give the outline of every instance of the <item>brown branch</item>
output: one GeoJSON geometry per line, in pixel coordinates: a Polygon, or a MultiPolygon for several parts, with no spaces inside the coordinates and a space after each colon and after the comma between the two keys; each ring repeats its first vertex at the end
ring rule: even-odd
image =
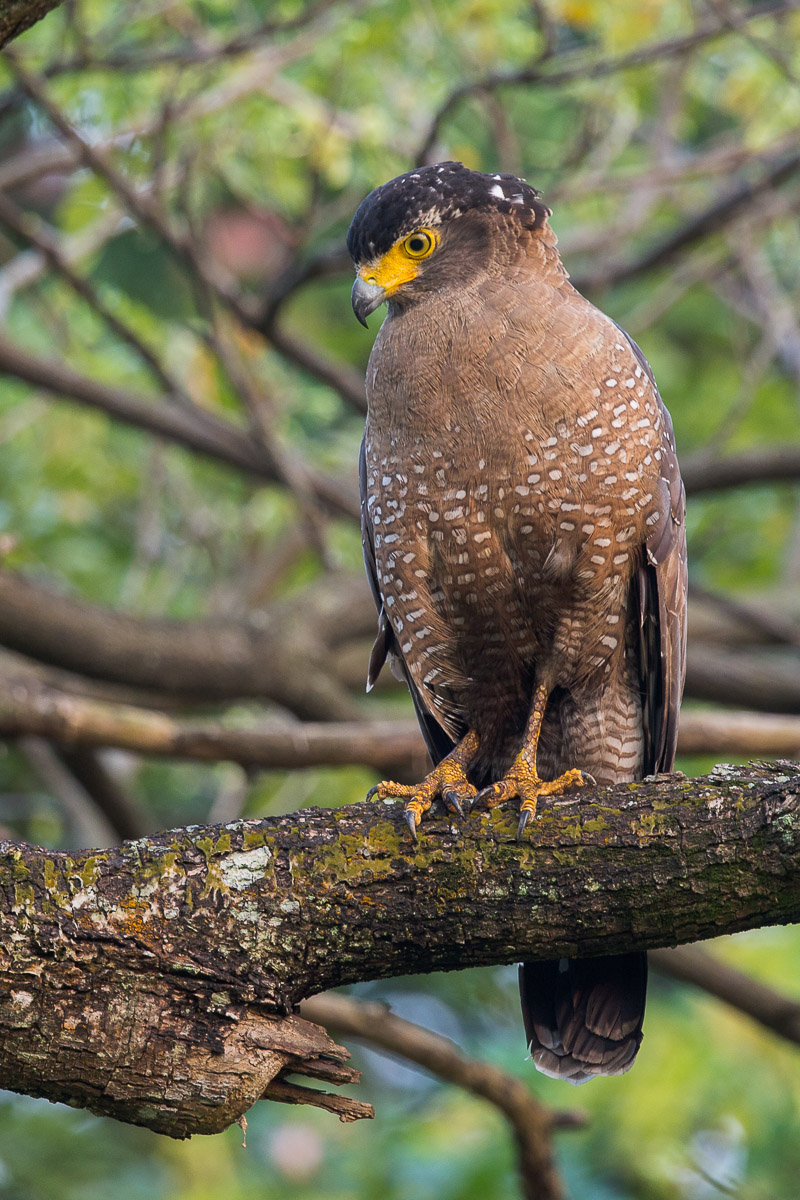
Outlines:
{"type": "Polygon", "coordinates": [[[300,1009],[302,1016],[341,1035],[366,1040],[369,1044],[414,1063],[431,1073],[489,1102],[505,1117],[515,1138],[524,1196],[529,1200],[562,1200],[564,1192],[553,1162],[551,1138],[554,1128],[578,1124],[546,1108],[536,1099],[528,1086],[507,1072],[490,1064],[469,1058],[452,1041],[393,1014],[384,1005],[360,1001],[348,996],[328,993],[305,1000],[300,1009]]]}
{"type": "Polygon", "coordinates": [[[306,541],[325,565],[330,565],[325,538],[325,521],[313,491],[312,475],[300,461],[284,451],[274,431],[268,399],[254,383],[221,317],[212,292],[201,279],[199,289],[201,306],[205,313],[209,328],[207,339],[249,417],[251,436],[257,442],[275,477],[293,494],[301,515],[301,524],[306,541]]]}
{"type": "Polygon", "coordinates": [[[752,758],[800,758],[800,716],[726,710],[691,711],[682,711],[679,732],[678,753],[682,755],[729,755],[738,760],[752,758]]]}
{"type": "MultiPolygon", "coordinates": [[[[340,1121],[347,1122],[375,1116],[371,1105],[337,1094],[310,1088],[287,1082],[280,1075],[270,1081],[261,1099],[296,1105],[309,1105],[321,1108],[339,1116],[340,1121]]],[[[291,1068],[286,1068],[287,1072],[291,1074],[291,1068]]]]}
{"type": "Polygon", "coordinates": [[[5,58],[19,85],[31,100],[44,114],[69,145],[73,147],[79,159],[107,184],[122,201],[132,217],[145,227],[150,228],[184,265],[196,266],[187,243],[172,228],[160,207],[151,195],[143,194],[114,164],[104,149],[87,141],[65,116],[58,105],[52,100],[48,92],[45,79],[25,66],[15,52],[6,51],[5,58]]]}
{"type": "MultiPolygon", "coordinates": [[[[74,771],[76,761],[84,764],[77,773],[86,787],[89,767],[81,757],[96,747],[113,747],[140,754],[203,761],[230,761],[249,768],[288,770],[325,766],[363,765],[386,777],[420,777],[426,768],[427,754],[415,720],[288,723],[284,721],[254,719],[249,725],[232,726],[224,717],[217,721],[180,719],[159,711],[79,696],[9,672],[0,682],[0,738],[34,736],[49,739],[70,752],[69,765],[74,771]]],[[[770,758],[800,758],[800,717],[724,710],[682,712],[678,748],[680,754],[770,758]]],[[[126,813],[119,801],[104,809],[121,836],[142,836],[141,818],[126,813]]]]}
{"type": "Polygon", "coordinates": [[[334,588],[329,578],[297,599],[288,600],[246,622],[220,619],[189,621],[136,618],[77,601],[37,587],[12,572],[0,570],[0,644],[36,659],[91,677],[159,691],[195,701],[249,696],[267,698],[310,720],[357,718],[359,710],[328,670],[328,646],[374,624],[370,599],[360,579],[341,579],[334,588]]]}
{"type": "Polygon", "coordinates": [[[694,699],[744,707],[770,713],[800,713],[800,656],[787,650],[772,654],[740,648],[733,651],[711,646],[690,644],[688,650],[685,696],[694,699]]]}
{"type": "Polygon", "coordinates": [[[119,840],[134,839],[154,831],[154,824],[134,801],[105,762],[101,752],[91,746],[58,746],[59,756],[76,781],[83,787],[95,806],[111,827],[119,840]]]}
{"type": "Polygon", "coordinates": [[[599,78],[626,70],[686,54],[698,46],[762,18],[787,14],[797,10],[797,0],[781,3],[765,3],[742,10],[722,21],[718,19],[701,23],[691,33],[640,47],[622,55],[592,61],[582,52],[573,56],[574,61],[556,71],[537,66],[512,72],[492,72],[456,88],[435,114],[424,140],[415,156],[415,165],[427,162],[442,125],[461,101],[468,97],[510,86],[535,85],[554,87],[582,80],[599,78]]]}
{"type": "Polygon", "coordinates": [[[671,264],[686,251],[704,239],[722,231],[735,220],[745,217],[759,198],[795,178],[800,171],[800,152],[763,163],[763,174],[752,182],[738,185],[691,218],[683,225],[635,260],[608,265],[591,275],[576,276],[573,280],[574,286],[581,292],[592,292],[639,276],[657,268],[671,264]]]}
{"type": "Polygon", "coordinates": [[[698,947],[679,947],[675,949],[650,951],[650,963],[662,974],[697,987],[752,1018],[768,1029],[796,1045],[800,1045],[800,1003],[791,1000],[698,947]]]}
{"type": "Polygon", "coordinates": [[[223,722],[181,721],[161,712],[131,706],[103,703],[70,695],[17,678],[0,681],[0,737],[40,736],[68,747],[111,746],[141,754],[209,761],[231,761],[250,767],[289,770],[319,766],[366,765],[386,775],[415,768],[420,775],[425,769],[426,753],[416,721],[301,723],[262,721],[247,728],[232,728],[223,722]]]}
{"type": "MultiPolygon", "coordinates": [[[[140,192],[114,164],[104,149],[86,141],[49,96],[44,79],[27,69],[16,56],[9,53],[7,57],[18,82],[34,103],[38,105],[76,153],[77,157],[106,182],[136,221],[152,231],[188,274],[191,282],[203,284],[243,327],[254,329],[268,337],[280,353],[338,392],[344,401],[362,413],[366,411],[363,377],[348,366],[330,361],[287,333],[271,325],[265,330],[263,313],[242,300],[211,262],[207,255],[202,255],[189,233],[175,230],[152,195],[140,192]]],[[[29,241],[38,246],[64,277],[88,299],[89,285],[79,279],[59,253],[54,241],[46,237],[28,220],[18,221],[19,229],[29,241]]],[[[11,220],[6,213],[0,207],[0,218],[11,220]]],[[[10,201],[3,199],[5,208],[14,209],[10,201]]]]}
{"type": "MultiPolygon", "coordinates": [[[[141,54],[120,50],[101,55],[90,53],[80,53],[69,59],[59,59],[49,64],[41,73],[48,79],[75,72],[103,70],[133,72],[148,71],[171,65],[186,67],[200,66],[248,54],[258,47],[263,41],[300,30],[335,6],[340,0],[317,0],[295,16],[281,21],[265,21],[251,29],[224,40],[205,40],[171,48],[160,49],[150,46],[141,54]]],[[[62,0],[51,0],[50,8],[62,0]]],[[[35,0],[25,0],[31,6],[35,0]]]]}
{"type": "Polygon", "coordinates": [[[4,46],[22,33],[60,4],[63,0],[0,0],[0,46],[4,46]]]}
{"type": "MultiPolygon", "coordinates": [[[[702,640],[713,638],[716,631],[719,635],[716,640],[723,641],[747,641],[764,644],[789,645],[800,649],[800,621],[795,617],[765,606],[763,602],[759,603],[717,593],[692,583],[689,588],[690,606],[690,623],[692,623],[692,610],[706,622],[702,640]]],[[[695,628],[700,622],[694,621],[695,628]]]]}
{"type": "Polygon", "coordinates": [[[719,770],[700,780],[671,777],[573,797],[543,807],[528,841],[517,843],[514,813],[474,814],[456,826],[450,818],[427,818],[418,846],[411,845],[398,805],[376,803],[329,811],[311,809],[274,819],[177,830],[111,850],[69,855],[20,844],[0,844],[0,1084],[11,1089],[58,1099],[176,1136],[221,1129],[241,1117],[282,1070],[348,1079],[342,1055],[315,1027],[285,1013],[309,994],[359,980],[485,964],[643,950],[800,918],[800,774],[795,766],[719,770]]]}
{"type": "Polygon", "coordinates": [[[272,284],[263,304],[258,320],[260,329],[265,332],[273,327],[278,313],[288,299],[300,288],[311,282],[352,274],[353,263],[346,249],[340,242],[336,242],[326,250],[320,251],[304,261],[299,261],[297,256],[272,284]]]}
{"type": "Polygon", "coordinates": [[[317,353],[312,347],[273,325],[264,330],[260,320],[256,318],[249,322],[267,337],[280,354],[339,393],[343,400],[360,413],[365,414],[367,410],[366,398],[363,375],[348,365],[335,362],[317,353]]]}
{"type": "Polygon", "coordinates": [[[782,445],[755,449],[727,455],[710,457],[702,451],[681,458],[681,467],[687,494],[693,495],[751,484],[783,482],[796,482],[800,477],[800,446],[782,445]]]}
{"type": "MultiPolygon", "coordinates": [[[[202,281],[243,325],[252,325],[252,317],[247,308],[208,258],[200,254],[188,231],[177,231],[172,225],[153,192],[142,192],[116,166],[104,147],[89,143],[50,97],[45,79],[27,68],[13,52],[7,50],[6,57],[17,80],[32,102],[40,108],[69,145],[75,150],[78,159],[106,183],[138,224],[150,230],[185,271],[192,282],[202,281]]],[[[65,264],[58,263],[58,250],[51,244],[49,250],[42,246],[43,252],[53,256],[53,264],[63,271],[65,264]]],[[[158,127],[157,123],[150,132],[154,133],[158,127]]]]}
{"type": "Polygon", "coordinates": [[[177,382],[172,379],[155,353],[126,322],[122,321],[103,301],[89,280],[77,272],[62,252],[59,242],[40,219],[24,212],[5,195],[0,192],[0,223],[20,236],[30,245],[37,248],[50,266],[97,315],[119,339],[131,348],[141,360],[168,397],[182,400],[187,406],[191,406],[191,401],[177,382]]]}
{"type": "MultiPolygon", "coordinates": [[[[186,409],[153,401],[147,397],[79,374],[65,364],[45,360],[19,348],[0,336],[0,372],[20,379],[57,396],[62,396],[102,411],[116,419],[238,469],[257,478],[275,481],[279,478],[272,460],[247,433],[199,408],[186,409]]],[[[320,502],[336,514],[358,517],[358,499],[353,481],[339,480],[297,462],[297,469],[301,468],[309,475],[309,482],[320,502]]]]}
{"type": "Polygon", "coordinates": [[[116,831],[102,813],[100,813],[83,787],[75,778],[47,741],[40,738],[27,736],[20,739],[19,745],[26,759],[57,804],[65,818],[68,832],[64,840],[65,845],[84,846],[101,846],[116,840],[116,831]]]}

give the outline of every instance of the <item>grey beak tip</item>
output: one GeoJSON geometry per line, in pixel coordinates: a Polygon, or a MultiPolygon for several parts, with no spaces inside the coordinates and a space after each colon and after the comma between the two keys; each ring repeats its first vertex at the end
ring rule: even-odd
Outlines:
{"type": "Polygon", "coordinates": [[[360,323],[367,328],[367,316],[375,310],[385,299],[385,290],[377,284],[369,283],[360,277],[356,277],[351,294],[351,300],[354,313],[360,323]]]}

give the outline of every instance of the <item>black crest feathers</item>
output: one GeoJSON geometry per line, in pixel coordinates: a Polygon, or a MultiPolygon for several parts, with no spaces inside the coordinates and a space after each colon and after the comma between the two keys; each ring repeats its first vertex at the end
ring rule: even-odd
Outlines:
{"type": "Polygon", "coordinates": [[[539,192],[523,180],[509,174],[486,174],[470,170],[458,162],[443,162],[431,166],[421,167],[396,177],[372,191],[362,202],[356,212],[347,235],[348,250],[357,265],[385,254],[397,240],[421,226],[437,226],[470,210],[487,209],[515,215],[532,228],[540,227],[551,212],[539,198],[539,192]]]}

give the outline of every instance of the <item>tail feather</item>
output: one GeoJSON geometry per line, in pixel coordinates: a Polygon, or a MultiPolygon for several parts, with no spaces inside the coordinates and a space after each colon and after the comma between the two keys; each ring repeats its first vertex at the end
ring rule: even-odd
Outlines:
{"type": "Polygon", "coordinates": [[[620,1075],[631,1067],[641,1042],[646,993],[647,957],[645,953],[636,952],[621,955],[579,960],[568,959],[520,965],[520,988],[526,1035],[535,1065],[545,1074],[579,1084],[599,1075],[620,1075]]]}

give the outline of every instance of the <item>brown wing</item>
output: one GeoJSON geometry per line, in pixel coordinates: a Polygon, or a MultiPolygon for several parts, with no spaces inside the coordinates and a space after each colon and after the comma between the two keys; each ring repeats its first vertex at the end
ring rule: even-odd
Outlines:
{"type": "Polygon", "coordinates": [[[687,566],[685,524],[685,492],[680,474],[671,419],[658,391],[650,366],[637,344],[625,334],[639,362],[652,383],[664,424],[661,466],[663,504],[660,519],[650,534],[634,582],[639,604],[640,634],[639,670],[643,699],[643,718],[645,737],[644,769],[647,774],[671,770],[674,761],[678,732],[679,712],[686,671],[687,595],[687,566]]]}
{"type": "MultiPolygon", "coordinates": [[[[520,993],[528,1043],[539,1071],[578,1084],[598,1075],[621,1074],[632,1065],[642,1037],[647,975],[647,956],[643,951],[610,957],[520,965],[520,993]]],[[[685,497],[676,454],[671,419],[659,395],[650,366],[636,343],[625,334],[637,359],[653,384],[664,424],[661,465],[663,503],[660,507],[661,519],[651,532],[633,582],[639,615],[639,676],[642,693],[645,742],[643,774],[671,770],[676,748],[679,711],[685,673],[687,568],[684,515],[685,497]]]]}
{"type": "Polygon", "coordinates": [[[435,765],[454,748],[455,743],[428,710],[420,693],[414,685],[396,645],[393,629],[386,615],[378,580],[374,548],[372,525],[367,519],[367,480],[365,446],[362,438],[359,456],[359,481],[361,501],[361,519],[362,543],[366,572],[375,604],[378,611],[378,634],[370,655],[367,679],[367,690],[371,690],[387,660],[395,676],[405,682],[410,692],[417,719],[430,756],[435,765]]]}

